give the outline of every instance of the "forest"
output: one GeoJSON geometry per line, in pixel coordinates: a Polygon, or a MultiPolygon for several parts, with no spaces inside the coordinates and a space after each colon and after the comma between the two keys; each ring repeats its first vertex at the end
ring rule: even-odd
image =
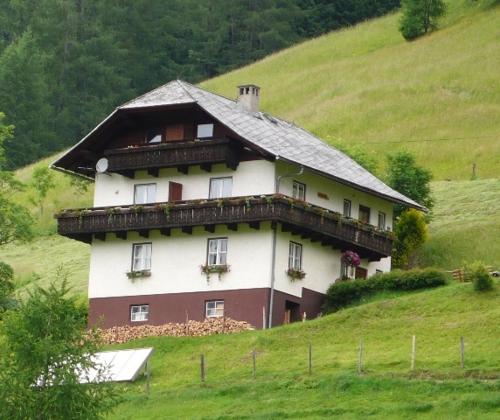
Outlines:
{"type": "Polygon", "coordinates": [[[0,0],[0,111],[6,114],[5,122],[15,127],[15,136],[5,141],[6,169],[15,169],[74,144],[114,108],[125,101],[176,78],[195,83],[236,68],[303,40],[392,11],[399,6],[399,0],[69,0],[0,0]]]}

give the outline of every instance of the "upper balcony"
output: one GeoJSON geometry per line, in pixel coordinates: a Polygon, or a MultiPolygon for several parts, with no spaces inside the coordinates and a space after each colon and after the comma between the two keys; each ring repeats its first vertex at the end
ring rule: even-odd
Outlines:
{"type": "Polygon", "coordinates": [[[125,148],[105,150],[104,155],[108,160],[108,171],[118,173],[133,178],[135,170],[147,170],[150,175],[158,177],[158,171],[162,168],[176,168],[181,172],[187,174],[189,166],[199,165],[205,170],[209,172],[213,164],[224,163],[230,168],[235,170],[239,163],[238,145],[226,138],[208,140],[165,143],[155,145],[135,146],[125,148]]]}
{"type": "Polygon", "coordinates": [[[216,225],[225,225],[232,230],[238,230],[238,224],[247,223],[251,228],[259,229],[261,222],[271,222],[274,226],[281,225],[281,229],[322,244],[343,250],[354,250],[363,258],[375,260],[392,255],[392,233],[378,230],[374,227],[342,216],[338,213],[279,194],[271,195],[225,198],[221,199],[180,201],[134,206],[110,207],[97,207],[90,209],[77,209],[65,210],[56,216],[58,223],[58,233],[68,237],[90,243],[94,237],[102,240],[106,240],[106,233],[114,233],[117,238],[127,239],[127,232],[134,231],[147,238],[150,231],[155,229],[169,237],[172,228],[180,228],[185,234],[192,234],[193,227],[202,226],[208,231],[214,233],[216,225]]]}

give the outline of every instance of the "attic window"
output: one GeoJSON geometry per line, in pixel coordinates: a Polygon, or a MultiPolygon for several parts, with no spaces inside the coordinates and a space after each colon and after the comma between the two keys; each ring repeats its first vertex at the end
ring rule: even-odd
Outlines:
{"type": "Polygon", "coordinates": [[[158,129],[151,129],[153,130],[149,130],[146,135],[146,141],[148,144],[152,144],[161,143],[162,139],[162,134],[160,130],[158,129]]]}
{"type": "Polygon", "coordinates": [[[214,128],[214,124],[199,124],[197,127],[197,137],[198,139],[205,138],[212,138],[213,136],[214,128]]]}
{"type": "Polygon", "coordinates": [[[240,88],[239,91],[240,95],[243,95],[244,93],[244,88],[240,88]]]}

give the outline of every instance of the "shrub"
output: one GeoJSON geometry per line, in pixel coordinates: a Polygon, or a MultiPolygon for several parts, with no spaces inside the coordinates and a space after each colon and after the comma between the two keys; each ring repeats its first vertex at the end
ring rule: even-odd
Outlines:
{"type": "Polygon", "coordinates": [[[473,282],[473,286],[476,291],[480,292],[492,290],[494,287],[494,283],[493,279],[488,272],[485,266],[480,262],[473,262],[475,263],[468,264],[464,267],[465,275],[466,280],[473,282]]]}
{"type": "Polygon", "coordinates": [[[403,271],[398,270],[386,273],[377,274],[366,280],[345,281],[337,282],[331,285],[327,291],[326,306],[326,310],[337,310],[359,300],[364,297],[386,290],[395,291],[406,291],[415,290],[440,286],[446,284],[447,278],[444,273],[434,269],[430,269],[403,271]]]}

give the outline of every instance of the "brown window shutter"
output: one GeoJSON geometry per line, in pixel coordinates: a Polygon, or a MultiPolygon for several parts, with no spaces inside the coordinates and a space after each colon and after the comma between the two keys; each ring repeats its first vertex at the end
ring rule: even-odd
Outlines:
{"type": "Polygon", "coordinates": [[[169,196],[168,200],[169,202],[174,201],[178,201],[182,200],[182,184],[170,181],[169,184],[169,196]]]}
{"type": "Polygon", "coordinates": [[[181,124],[176,124],[174,125],[169,125],[166,127],[165,136],[166,141],[180,141],[184,140],[184,126],[181,124]]]}

